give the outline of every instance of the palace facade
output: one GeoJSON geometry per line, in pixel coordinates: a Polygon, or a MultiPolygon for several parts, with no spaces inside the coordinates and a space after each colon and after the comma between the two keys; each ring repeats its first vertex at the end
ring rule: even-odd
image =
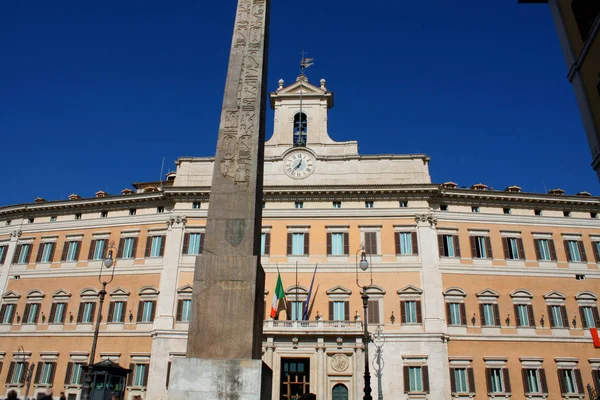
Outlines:
{"type": "MultiPolygon", "coordinates": [[[[266,278],[263,360],[274,370],[273,399],[296,400],[304,393],[314,392],[319,400],[362,399],[364,363],[364,318],[360,286],[368,286],[368,330],[384,332],[369,348],[374,398],[381,391],[385,399],[582,399],[600,364],[600,350],[594,350],[590,329],[600,326],[597,304],[600,293],[600,199],[585,192],[569,195],[558,189],[547,194],[525,193],[516,185],[499,191],[480,184],[460,189],[455,183],[433,184],[426,154],[359,155],[357,141],[337,142],[329,138],[327,120],[335,99],[323,80],[314,86],[303,76],[287,87],[282,80],[270,99],[275,112],[274,134],[265,146],[262,260],[266,278]],[[286,293],[274,320],[268,316],[279,271],[286,293]],[[357,258],[364,247],[369,270],[357,272],[357,258]],[[376,346],[381,347],[382,371],[377,377],[376,346]],[[308,296],[307,320],[302,318],[308,296]]],[[[214,158],[181,158],[162,182],[137,183],[117,196],[100,191],[92,199],[74,195],[60,202],[36,199],[34,203],[0,207],[0,397],[13,388],[23,397],[31,364],[31,394],[53,388],[56,395],[64,391],[69,399],[79,399],[83,366],[89,361],[94,325],[98,312],[99,272],[110,251],[115,256],[114,279],[108,286],[95,361],[110,360],[132,370],[127,383],[127,399],[140,393],[145,400],[167,399],[171,360],[185,355],[195,257],[202,252],[214,158]]]]}

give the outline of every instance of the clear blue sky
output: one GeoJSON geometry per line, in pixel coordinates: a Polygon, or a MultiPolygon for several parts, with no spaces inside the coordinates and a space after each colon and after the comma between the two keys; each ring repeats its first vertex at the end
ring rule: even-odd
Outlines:
{"type": "MultiPolygon", "coordinates": [[[[330,135],[337,140],[358,140],[361,153],[425,153],[430,155],[433,182],[455,181],[462,187],[482,182],[499,189],[514,184],[539,192],[559,186],[571,194],[584,190],[600,195],[572,88],[565,78],[567,70],[548,8],[544,5],[518,5],[516,0],[409,1],[305,0],[273,0],[268,90],[275,90],[280,77],[290,83],[297,77],[300,50],[304,48],[317,62],[307,73],[313,84],[325,77],[337,100],[330,116],[330,135]]],[[[38,195],[49,200],[64,199],[72,192],[89,198],[100,188],[115,194],[135,181],[158,180],[163,156],[168,170],[179,156],[207,156],[214,155],[236,0],[121,1],[31,0],[0,2],[0,132],[2,140],[0,163],[3,177],[0,205],[33,201],[38,195]]],[[[272,133],[272,112],[268,112],[267,137],[272,133]]]]}

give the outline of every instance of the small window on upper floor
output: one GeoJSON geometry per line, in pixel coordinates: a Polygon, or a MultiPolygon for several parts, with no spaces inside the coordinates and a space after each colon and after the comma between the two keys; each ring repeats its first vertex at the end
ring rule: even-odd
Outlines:
{"type": "Polygon", "coordinates": [[[29,218],[28,221],[28,223],[34,223],[35,222],[35,218],[29,218]]]}
{"type": "Polygon", "coordinates": [[[511,214],[511,209],[509,208],[504,208],[503,211],[503,213],[508,215],[511,214]]]}
{"type": "Polygon", "coordinates": [[[566,210],[564,211],[563,212],[564,217],[571,217],[571,212],[566,210]]]}
{"type": "Polygon", "coordinates": [[[365,201],[365,208],[374,208],[374,202],[372,201],[365,201]]]}
{"type": "Polygon", "coordinates": [[[102,211],[101,214],[101,218],[105,218],[108,217],[108,211],[102,211]]]}
{"type": "Polygon", "coordinates": [[[596,19],[600,13],[600,2],[591,0],[572,0],[571,5],[572,11],[576,21],[583,42],[586,42],[592,28],[596,19]]]}
{"type": "Polygon", "coordinates": [[[448,205],[444,204],[441,204],[440,206],[440,210],[443,211],[447,211],[448,209],[448,205]]]}
{"type": "Polygon", "coordinates": [[[408,206],[408,201],[400,201],[399,203],[399,207],[402,208],[407,208],[408,206]]]}
{"type": "Polygon", "coordinates": [[[12,221],[11,220],[6,220],[6,221],[5,225],[9,226],[9,224],[10,226],[12,221]]]}
{"type": "Polygon", "coordinates": [[[193,202],[192,205],[192,209],[200,209],[201,207],[201,202],[193,202]]]}
{"type": "Polygon", "coordinates": [[[74,219],[76,220],[80,220],[82,218],[82,214],[81,213],[77,213],[76,215],[75,213],[74,219]]]}
{"type": "Polygon", "coordinates": [[[598,213],[594,212],[591,212],[590,215],[590,217],[595,219],[598,218],[598,213]]]}
{"type": "Polygon", "coordinates": [[[340,202],[342,201],[335,201],[331,204],[333,204],[333,208],[341,208],[342,203],[340,202]]]}
{"type": "Polygon", "coordinates": [[[158,206],[157,209],[157,213],[164,213],[165,209],[165,207],[163,206],[158,206]]]}
{"type": "Polygon", "coordinates": [[[266,208],[266,203],[264,202],[263,201],[261,206],[263,210],[264,209],[266,208]]]}
{"type": "Polygon", "coordinates": [[[294,124],[293,143],[294,147],[306,147],[307,139],[307,118],[306,114],[302,113],[297,113],[294,117],[294,124]]]}
{"type": "Polygon", "coordinates": [[[57,221],[57,217],[55,216],[51,216],[50,218],[50,222],[55,222],[57,221]]]}
{"type": "Polygon", "coordinates": [[[477,206],[472,206],[472,212],[477,213],[481,212],[480,211],[480,208],[477,206]]]}
{"type": "Polygon", "coordinates": [[[295,204],[295,208],[298,209],[302,209],[304,204],[302,201],[296,201],[295,204]]]}
{"type": "Polygon", "coordinates": [[[542,210],[538,209],[536,209],[535,211],[534,209],[534,214],[537,216],[541,216],[542,214],[542,210]]]}
{"type": "Polygon", "coordinates": [[[130,209],[129,211],[129,215],[132,216],[136,215],[137,211],[136,209],[130,209]]]}

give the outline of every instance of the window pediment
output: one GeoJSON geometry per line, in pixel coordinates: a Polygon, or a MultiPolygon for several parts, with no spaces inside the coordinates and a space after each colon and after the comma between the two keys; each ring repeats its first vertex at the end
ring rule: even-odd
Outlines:
{"type": "Polygon", "coordinates": [[[70,299],[71,295],[71,293],[70,292],[66,290],[61,288],[53,293],[52,296],[55,300],[66,300],[70,299]]]}
{"type": "Polygon", "coordinates": [[[334,287],[327,290],[326,293],[328,295],[344,295],[348,296],[352,294],[351,290],[341,286],[342,285],[338,285],[334,287]]]}
{"type": "Polygon", "coordinates": [[[98,290],[94,288],[84,288],[80,293],[80,297],[83,298],[90,299],[99,297],[98,296],[98,290]]]}
{"type": "Polygon", "coordinates": [[[593,292],[589,291],[582,291],[578,293],[577,294],[575,297],[576,300],[581,301],[579,300],[597,301],[597,297],[593,292]]]}
{"type": "Polygon", "coordinates": [[[476,294],[476,297],[481,298],[486,298],[484,297],[491,298],[489,297],[496,299],[501,296],[500,295],[498,292],[488,288],[481,291],[476,294]]]}
{"type": "Polygon", "coordinates": [[[463,298],[467,296],[467,292],[461,288],[457,287],[451,287],[449,288],[442,293],[446,297],[450,296],[459,297],[463,297],[463,298]]]}
{"type": "Polygon", "coordinates": [[[528,290],[524,289],[517,289],[510,293],[510,297],[514,299],[531,299],[533,298],[533,294],[528,290]]]}
{"type": "Polygon", "coordinates": [[[423,293],[422,289],[412,285],[407,285],[397,291],[398,295],[402,296],[405,295],[420,295],[423,293]]]}
{"type": "Polygon", "coordinates": [[[158,297],[159,291],[153,286],[146,286],[141,289],[138,293],[139,297],[143,300],[154,300],[158,297]]]}
{"type": "Polygon", "coordinates": [[[14,291],[10,290],[3,295],[2,298],[5,302],[17,302],[21,297],[21,295],[14,291]]]}
{"type": "Polygon", "coordinates": [[[45,295],[42,291],[38,289],[33,289],[35,290],[31,290],[27,295],[27,299],[30,300],[40,300],[44,298],[45,296],[45,295]]]}
{"type": "MultiPolygon", "coordinates": [[[[366,293],[370,296],[374,296],[372,295],[378,296],[382,296],[386,294],[386,293],[385,289],[380,286],[376,285],[372,285],[368,287],[367,288],[366,293]]],[[[362,294],[362,289],[361,292],[362,294]]]]}
{"type": "Polygon", "coordinates": [[[182,293],[190,293],[190,295],[193,291],[193,289],[192,285],[188,284],[177,289],[177,292],[181,294],[182,293]]]}
{"type": "Polygon", "coordinates": [[[566,298],[566,296],[562,293],[558,291],[554,290],[547,293],[543,296],[544,299],[549,300],[553,299],[560,300],[565,300],[566,298]]]}

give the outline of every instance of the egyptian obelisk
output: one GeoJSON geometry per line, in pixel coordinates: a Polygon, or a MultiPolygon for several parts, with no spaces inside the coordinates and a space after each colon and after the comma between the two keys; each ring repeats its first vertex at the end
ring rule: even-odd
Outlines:
{"type": "Polygon", "coordinates": [[[239,0],[237,9],[215,159],[203,252],[197,259],[195,267],[191,318],[185,359],[174,360],[171,371],[169,399],[226,399],[255,400],[270,399],[270,370],[261,362],[262,326],[264,315],[264,274],[260,261],[260,243],[262,212],[263,163],[265,133],[267,60],[270,0],[239,0]]]}

